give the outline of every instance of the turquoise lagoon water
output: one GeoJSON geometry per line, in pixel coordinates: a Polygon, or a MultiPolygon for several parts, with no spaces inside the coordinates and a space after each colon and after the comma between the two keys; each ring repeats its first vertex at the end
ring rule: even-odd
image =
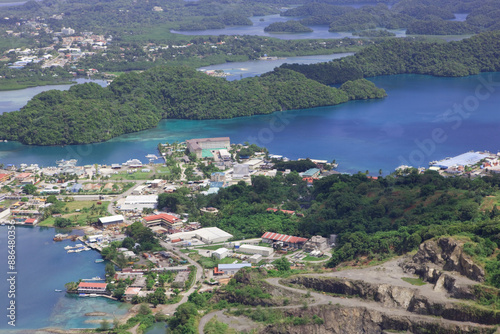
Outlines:
{"type": "Polygon", "coordinates": [[[340,164],[339,171],[346,172],[369,171],[377,174],[380,168],[385,173],[393,171],[395,167],[407,163],[416,167],[427,165],[429,161],[441,159],[468,151],[485,149],[496,152],[500,146],[500,114],[498,109],[500,105],[500,86],[489,87],[491,92],[481,87],[483,81],[500,82],[500,73],[487,73],[479,75],[461,78],[441,78],[418,75],[402,75],[371,78],[373,82],[387,91],[389,97],[379,100],[355,101],[335,106],[273,113],[274,114],[221,120],[162,120],[157,128],[121,136],[104,143],[59,147],[42,147],[26,146],[16,142],[0,143],[0,163],[36,163],[43,165],[54,165],[55,160],[77,158],[80,164],[103,163],[120,163],[132,158],[138,158],[145,162],[147,153],[155,153],[158,143],[180,141],[187,139],[217,136],[229,136],[234,143],[250,142],[265,146],[274,154],[281,154],[293,159],[306,157],[331,160],[336,159],[340,164]],[[453,106],[465,103],[474,112],[453,112],[453,106]],[[432,131],[444,132],[436,142],[432,131]],[[481,99],[475,97],[478,86],[481,99]]]}
{"type": "Polygon", "coordinates": [[[94,298],[83,298],[61,292],[55,292],[55,289],[64,290],[64,284],[71,281],[76,281],[81,278],[103,277],[105,263],[95,263],[94,260],[100,258],[99,252],[91,251],[76,253],[67,253],[64,247],[75,243],[70,241],[54,242],[52,239],[58,230],[52,228],[34,227],[16,227],[16,279],[16,327],[12,327],[7,324],[6,310],[10,300],[7,295],[8,289],[6,278],[8,270],[7,263],[7,226],[0,226],[0,266],[1,270],[0,291],[0,301],[2,312],[2,321],[0,321],[0,334],[15,333],[15,330],[21,330],[51,327],[68,328],[94,328],[100,325],[94,321],[100,321],[105,318],[112,322],[114,316],[119,317],[125,314],[130,306],[100,297],[94,298]],[[90,312],[104,312],[109,315],[105,317],[84,316],[90,312]]]}

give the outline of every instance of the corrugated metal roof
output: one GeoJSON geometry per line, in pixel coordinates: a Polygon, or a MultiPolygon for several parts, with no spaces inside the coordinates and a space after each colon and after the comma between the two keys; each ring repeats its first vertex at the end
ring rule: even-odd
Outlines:
{"type": "Polygon", "coordinates": [[[171,215],[163,213],[162,214],[154,215],[145,217],[144,219],[149,222],[149,221],[153,221],[161,219],[165,220],[169,222],[175,222],[180,221],[180,219],[172,215],[171,215]]]}
{"type": "Polygon", "coordinates": [[[299,243],[306,242],[307,238],[298,237],[294,236],[286,235],[281,234],[272,232],[267,232],[261,237],[264,239],[270,239],[275,241],[279,241],[291,243],[299,243]]]}
{"type": "Polygon", "coordinates": [[[237,263],[235,264],[220,264],[219,263],[218,268],[219,272],[221,270],[240,269],[246,267],[251,267],[251,264],[249,263],[237,263]]]}
{"type": "Polygon", "coordinates": [[[78,288],[106,288],[107,284],[108,283],[96,283],[80,282],[78,286],[78,288]]]}

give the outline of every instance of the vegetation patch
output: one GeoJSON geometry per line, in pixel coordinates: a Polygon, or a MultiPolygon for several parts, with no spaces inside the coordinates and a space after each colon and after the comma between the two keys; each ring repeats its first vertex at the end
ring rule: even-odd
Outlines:
{"type": "Polygon", "coordinates": [[[421,286],[426,284],[427,283],[422,280],[423,279],[417,278],[402,277],[401,279],[406,282],[412,284],[412,285],[421,286]]]}

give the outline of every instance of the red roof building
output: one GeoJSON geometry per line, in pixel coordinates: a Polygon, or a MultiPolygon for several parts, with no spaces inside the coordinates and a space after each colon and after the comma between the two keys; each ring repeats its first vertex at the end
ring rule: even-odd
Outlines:
{"type": "Polygon", "coordinates": [[[29,225],[36,225],[37,221],[37,220],[33,218],[29,218],[25,220],[24,224],[29,225]]]}
{"type": "Polygon", "coordinates": [[[24,180],[24,179],[29,177],[33,174],[29,173],[25,172],[26,173],[21,173],[16,176],[16,179],[20,180],[24,180]]]}
{"type": "Polygon", "coordinates": [[[294,248],[301,248],[308,239],[306,238],[299,237],[287,235],[276,233],[270,232],[266,232],[262,237],[262,241],[268,243],[281,242],[284,244],[282,245],[287,245],[294,248]]]}
{"type": "Polygon", "coordinates": [[[7,181],[10,177],[11,174],[1,173],[0,176],[0,182],[2,182],[7,181]]]}
{"type": "Polygon", "coordinates": [[[178,228],[182,226],[182,221],[181,219],[169,214],[163,213],[159,214],[145,217],[144,219],[148,227],[160,225],[167,227],[174,228],[178,228]]]}
{"type": "Polygon", "coordinates": [[[78,293],[84,293],[101,294],[106,293],[106,291],[107,283],[96,283],[84,282],[80,282],[78,286],[78,293]]]}

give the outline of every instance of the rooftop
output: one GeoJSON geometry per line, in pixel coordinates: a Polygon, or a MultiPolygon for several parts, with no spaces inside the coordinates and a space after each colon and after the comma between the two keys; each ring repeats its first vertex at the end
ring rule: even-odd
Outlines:
{"type": "Polygon", "coordinates": [[[186,144],[190,146],[192,147],[190,148],[197,150],[202,148],[199,143],[221,142],[219,141],[230,141],[230,138],[228,137],[216,137],[214,138],[203,138],[186,140],[186,144]]]}
{"type": "Polygon", "coordinates": [[[246,267],[251,267],[251,264],[249,263],[238,263],[234,264],[220,264],[218,265],[218,269],[219,271],[223,270],[236,269],[240,269],[246,267]]]}
{"type": "Polygon", "coordinates": [[[126,291],[125,290],[125,295],[135,295],[139,294],[139,293],[141,289],[142,288],[136,287],[128,287],[126,291]]]}
{"type": "Polygon", "coordinates": [[[107,284],[108,283],[96,283],[80,282],[78,286],[78,288],[106,288],[107,284]]]}
{"type": "Polygon", "coordinates": [[[118,221],[123,221],[124,219],[125,218],[121,215],[114,215],[116,216],[103,217],[99,218],[99,221],[103,224],[110,223],[118,221]]]}
{"type": "Polygon", "coordinates": [[[438,161],[436,165],[440,165],[446,168],[454,166],[468,166],[473,165],[477,163],[481,160],[486,158],[491,155],[487,153],[475,152],[466,152],[455,157],[438,161]]]}
{"type": "Polygon", "coordinates": [[[276,241],[282,241],[290,243],[302,243],[307,241],[309,239],[299,237],[281,234],[271,232],[267,232],[261,237],[264,239],[270,239],[276,241]]]}
{"type": "Polygon", "coordinates": [[[161,214],[144,217],[144,221],[145,220],[148,222],[158,220],[165,220],[169,222],[174,223],[178,221],[180,221],[182,220],[172,215],[167,214],[165,213],[161,213],[161,214]]]}

